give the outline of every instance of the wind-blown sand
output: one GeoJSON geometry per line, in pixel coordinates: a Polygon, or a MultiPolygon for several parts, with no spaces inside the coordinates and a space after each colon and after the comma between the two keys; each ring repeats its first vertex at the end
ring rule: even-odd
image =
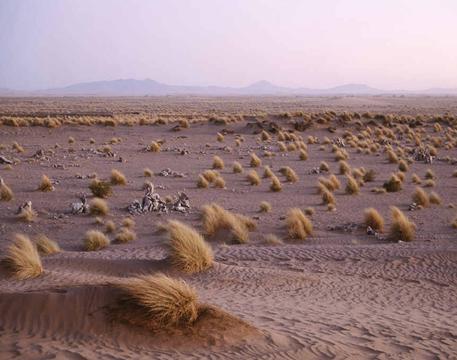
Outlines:
{"type": "MultiPolygon", "coordinates": [[[[383,184],[399,165],[388,163],[384,153],[366,155],[348,147],[350,166],[376,170],[376,180],[361,187],[361,195],[353,196],[344,194],[345,177],[337,175],[344,187],[336,192],[336,212],[328,212],[316,190],[319,174],[310,174],[311,170],[325,160],[336,175],[339,168],[329,145],[321,152],[319,144],[308,144],[309,160],[300,162],[297,151],[279,153],[275,145],[256,141],[250,117],[224,126],[201,121],[177,132],[171,131],[175,123],[152,126],[63,126],[54,128],[0,126],[0,143],[6,145],[0,155],[21,160],[11,171],[0,165],[0,175],[15,193],[13,202],[0,202],[0,253],[2,257],[15,232],[33,235],[43,233],[57,241],[64,251],[42,258],[45,273],[36,279],[16,280],[3,266],[0,271],[0,359],[52,359],[225,358],[229,359],[280,358],[295,359],[336,358],[409,359],[457,358],[457,230],[450,225],[457,212],[447,204],[457,204],[457,178],[452,177],[455,166],[450,162],[437,160],[431,165],[418,161],[411,164],[402,191],[377,195],[370,190],[383,184]],[[127,277],[159,272],[183,278],[197,290],[201,302],[214,306],[193,328],[169,330],[155,333],[112,319],[110,311],[116,304],[120,292],[111,285],[127,277]],[[182,178],[154,176],[151,180],[162,197],[186,191],[192,207],[189,214],[172,213],[165,215],[150,213],[134,216],[137,240],[126,244],[112,244],[101,251],[85,252],[82,246],[85,232],[90,229],[104,230],[104,226],[96,224],[93,216],[69,214],[70,206],[82,194],[90,194],[87,175],[96,172],[100,178],[108,179],[112,168],[122,171],[127,177],[127,186],[113,186],[114,193],[107,201],[111,210],[107,217],[118,225],[128,214],[126,207],[135,199],[142,199],[145,166],[157,173],[166,168],[185,174],[182,178]],[[201,230],[200,206],[214,201],[228,209],[255,218],[258,224],[248,244],[236,245],[220,237],[208,239],[214,251],[216,264],[209,271],[191,275],[179,273],[167,258],[167,236],[158,230],[158,224],[168,219],[178,219],[201,230]],[[392,242],[369,235],[363,225],[363,209],[374,206],[390,224],[389,208],[393,205],[399,207],[418,227],[414,242],[392,242]],[[425,190],[438,192],[444,203],[415,211],[407,211],[416,185],[411,182],[411,174],[416,173],[423,179],[428,167],[436,173],[436,186],[425,190]],[[288,240],[284,217],[290,207],[316,209],[312,218],[315,234],[304,241],[288,240]],[[250,152],[256,152],[283,180],[283,191],[276,193],[269,191],[270,180],[264,178],[259,186],[250,186],[246,179],[250,152]],[[227,166],[220,171],[226,182],[226,189],[197,189],[197,175],[211,167],[213,155],[221,156],[227,166]],[[37,221],[30,224],[18,222],[15,217],[16,208],[29,199],[38,213],[37,221]],[[107,157],[94,151],[113,137],[121,137],[121,143],[111,145],[115,156],[107,157]],[[278,171],[283,166],[291,166],[299,176],[298,183],[286,183],[278,171]],[[48,193],[36,191],[43,173],[56,182],[55,191],[48,193]],[[157,138],[166,140],[160,153],[143,152],[146,146],[157,138]],[[277,246],[265,244],[263,236],[270,233],[277,234],[285,243],[277,246]],[[54,149],[55,153],[41,159],[32,158],[38,149],[54,149]],[[232,161],[240,161],[246,170],[242,175],[232,173],[232,161]],[[264,199],[272,204],[272,212],[260,214],[259,205],[264,199]],[[25,153],[15,153],[10,146],[15,140],[25,148],[25,153]],[[216,141],[216,132],[230,130],[222,143],[216,141]],[[235,146],[235,134],[244,134],[245,140],[239,148],[235,146]],[[276,155],[271,158],[260,156],[270,146],[276,155]],[[75,144],[68,144],[69,135],[75,138],[75,144]],[[182,149],[188,150],[190,154],[180,155],[182,149]]],[[[183,99],[175,100],[90,100],[101,108],[135,112],[184,111],[188,103],[191,110],[210,115],[211,108],[233,114],[260,111],[272,114],[302,107],[304,112],[328,108],[338,111],[368,111],[411,115],[455,112],[455,100],[443,98],[356,98],[337,99],[258,99],[244,100],[227,98],[220,100],[183,99]]],[[[1,99],[1,115],[17,114],[23,103],[23,116],[45,113],[52,106],[59,113],[83,108],[76,99],[33,100],[33,111],[25,100],[1,99]]],[[[316,124],[298,135],[336,138],[349,128],[339,126],[334,134],[316,124]]],[[[457,158],[456,149],[439,148],[439,158],[457,158]]],[[[264,119],[288,127],[287,120],[268,115],[264,119]]],[[[432,124],[427,123],[426,132],[434,136],[432,124]]]]}

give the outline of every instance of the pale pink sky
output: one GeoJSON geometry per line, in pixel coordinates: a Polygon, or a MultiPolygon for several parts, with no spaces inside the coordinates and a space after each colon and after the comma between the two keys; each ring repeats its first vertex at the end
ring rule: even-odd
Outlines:
{"type": "Polygon", "coordinates": [[[457,0],[279,0],[275,1],[265,0],[0,0],[0,88],[30,89],[55,87],[80,82],[123,78],[152,79],[169,84],[241,86],[263,79],[284,86],[299,86],[322,88],[348,83],[363,83],[383,89],[420,89],[432,87],[457,87],[457,0]]]}

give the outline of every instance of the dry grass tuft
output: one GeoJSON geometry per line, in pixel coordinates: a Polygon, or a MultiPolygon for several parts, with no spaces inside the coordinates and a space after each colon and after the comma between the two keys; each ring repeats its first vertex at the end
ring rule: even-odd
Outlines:
{"type": "Polygon", "coordinates": [[[242,173],[243,171],[243,167],[239,162],[235,161],[233,164],[233,173],[242,173]]]}
{"type": "Polygon", "coordinates": [[[315,213],[315,209],[312,207],[306,207],[304,211],[305,215],[309,216],[313,216],[315,213]]]}
{"type": "Polygon", "coordinates": [[[37,277],[44,272],[39,254],[34,245],[26,235],[16,234],[14,238],[14,242],[8,247],[5,260],[7,266],[14,274],[18,279],[28,279],[37,277]]]}
{"type": "Polygon", "coordinates": [[[392,163],[398,163],[399,161],[398,157],[393,150],[389,149],[387,152],[387,157],[389,162],[392,163]]]}
{"type": "Polygon", "coordinates": [[[432,191],[429,196],[429,200],[431,204],[440,205],[442,204],[442,200],[440,196],[437,193],[432,191]]]}
{"type": "Polygon", "coordinates": [[[100,179],[93,179],[90,184],[89,188],[94,196],[101,198],[105,198],[109,197],[112,193],[112,191],[111,184],[107,182],[99,180],[100,179]]]}
{"type": "Polygon", "coordinates": [[[18,220],[25,222],[33,222],[36,220],[37,216],[37,215],[36,211],[34,211],[31,205],[31,202],[28,202],[29,206],[22,207],[20,211],[17,216],[18,220]]]}
{"type": "Polygon", "coordinates": [[[57,242],[53,241],[43,234],[42,234],[37,237],[36,241],[36,245],[38,250],[41,254],[46,255],[54,254],[60,252],[60,248],[57,242]]]}
{"type": "Polygon", "coordinates": [[[381,232],[383,232],[384,228],[384,220],[380,213],[375,209],[373,208],[366,208],[364,212],[364,222],[366,226],[369,226],[376,231],[381,232]]]}
{"type": "Polygon", "coordinates": [[[424,182],[423,186],[426,187],[435,187],[436,185],[435,181],[432,179],[428,179],[424,182]]]}
{"type": "Polygon", "coordinates": [[[409,220],[403,212],[396,207],[391,207],[392,224],[391,225],[390,232],[389,236],[391,240],[396,241],[408,241],[408,242],[413,240],[415,236],[416,227],[414,223],[409,220]]]}
{"type": "Polygon", "coordinates": [[[161,146],[158,142],[154,141],[153,141],[148,145],[147,150],[147,151],[152,152],[160,152],[161,150],[161,146]]]}
{"type": "Polygon", "coordinates": [[[376,172],[372,169],[369,169],[371,170],[367,170],[363,175],[363,178],[362,178],[364,182],[373,182],[375,180],[376,176],[376,172]]]}
{"type": "Polygon", "coordinates": [[[197,187],[200,188],[208,188],[209,184],[209,183],[203,175],[199,175],[197,182],[197,187]]]}
{"type": "Polygon", "coordinates": [[[266,201],[262,201],[260,204],[260,212],[265,213],[271,212],[272,208],[272,207],[270,203],[266,201]]]}
{"type": "Polygon", "coordinates": [[[422,206],[423,207],[427,207],[430,205],[430,201],[429,197],[425,191],[422,188],[418,187],[417,186],[412,196],[412,201],[418,205],[422,206]]]}
{"type": "Polygon", "coordinates": [[[213,236],[220,230],[228,230],[231,234],[236,242],[241,243],[246,243],[249,239],[249,231],[253,231],[256,227],[255,221],[245,216],[228,211],[214,203],[202,206],[202,214],[203,226],[205,233],[209,236],[213,236]]]}
{"type": "Polygon", "coordinates": [[[349,175],[346,175],[347,181],[347,182],[345,190],[346,193],[351,195],[355,195],[359,194],[360,190],[359,184],[358,183],[355,178],[349,175]]]}
{"type": "Polygon", "coordinates": [[[323,187],[319,189],[321,190],[320,191],[323,203],[326,205],[333,204],[335,205],[336,204],[336,200],[332,192],[330,192],[327,188],[323,187]]]}
{"type": "Polygon", "coordinates": [[[273,172],[269,166],[264,166],[264,169],[263,178],[273,178],[271,177],[275,176],[273,172]]]}
{"type": "Polygon", "coordinates": [[[219,142],[223,142],[225,138],[223,134],[219,133],[217,133],[217,141],[219,142]]]}
{"type": "Polygon", "coordinates": [[[22,153],[25,152],[24,148],[16,142],[13,142],[12,147],[12,149],[18,152],[18,153],[22,153]]]}
{"type": "Polygon", "coordinates": [[[205,170],[202,174],[202,175],[207,181],[211,183],[215,181],[220,175],[216,170],[205,170]]]}
{"type": "Polygon", "coordinates": [[[248,173],[247,178],[251,185],[257,186],[260,185],[261,181],[261,180],[258,174],[255,170],[252,170],[248,173]]]}
{"type": "Polygon", "coordinates": [[[421,181],[420,177],[416,174],[414,173],[411,178],[412,182],[412,183],[417,184],[421,184],[422,181],[421,181]]]}
{"type": "Polygon", "coordinates": [[[313,227],[311,222],[302,211],[298,208],[293,208],[288,211],[286,218],[286,224],[288,232],[288,235],[292,238],[303,240],[312,235],[313,231],[313,227]]]}
{"type": "Polygon", "coordinates": [[[40,184],[38,188],[39,191],[45,192],[49,192],[54,191],[54,186],[53,186],[51,181],[48,176],[44,175],[42,175],[41,183],[40,184]]]}
{"type": "Polygon", "coordinates": [[[136,233],[132,230],[128,228],[124,227],[125,228],[121,228],[119,232],[115,235],[115,241],[119,243],[127,243],[132,241],[136,239],[136,233]]]}
{"type": "Polygon", "coordinates": [[[400,178],[395,174],[392,174],[389,180],[383,184],[383,186],[386,190],[388,192],[397,192],[401,190],[402,188],[402,182],[400,178]]]}
{"type": "Polygon", "coordinates": [[[280,192],[282,189],[282,185],[279,179],[274,174],[271,178],[271,181],[270,190],[274,192],[280,192]]]}
{"type": "Polygon", "coordinates": [[[399,170],[402,172],[407,172],[409,169],[409,167],[406,161],[402,160],[400,160],[399,163],[399,170]]]}
{"type": "Polygon", "coordinates": [[[224,180],[222,176],[219,176],[215,179],[214,183],[214,187],[219,188],[225,188],[226,186],[225,180],[224,180]]]}
{"type": "Polygon", "coordinates": [[[205,242],[203,238],[194,228],[176,220],[172,220],[167,223],[166,228],[168,232],[170,240],[170,244],[171,258],[174,265],[182,271],[189,273],[194,273],[204,271],[213,266],[213,253],[211,247],[205,242]]]}
{"type": "Polygon", "coordinates": [[[118,170],[114,169],[112,169],[111,174],[110,181],[111,179],[111,184],[116,185],[125,185],[127,184],[127,180],[124,174],[118,170]]]}
{"type": "Polygon", "coordinates": [[[250,165],[252,167],[259,167],[261,164],[261,160],[255,153],[251,153],[250,158],[251,156],[250,165]]]}
{"type": "Polygon", "coordinates": [[[266,234],[264,237],[264,242],[268,245],[276,246],[284,244],[283,243],[283,242],[279,237],[274,234],[266,234]]]}
{"type": "Polygon", "coordinates": [[[109,239],[106,235],[99,231],[95,230],[90,230],[86,232],[84,240],[84,247],[86,251],[94,251],[102,249],[106,247],[110,244],[110,240],[109,239]]]}
{"type": "Polygon", "coordinates": [[[199,307],[197,300],[198,300],[196,291],[182,280],[174,279],[162,274],[155,275],[145,275],[134,278],[127,279],[117,286],[127,293],[129,301],[144,309],[143,313],[153,321],[157,323],[157,328],[167,328],[179,326],[188,326],[197,320],[199,307]]]}
{"type": "Polygon", "coordinates": [[[110,220],[106,222],[105,227],[105,232],[108,233],[112,233],[116,230],[116,226],[114,222],[110,220]]]}
{"type": "Polygon", "coordinates": [[[100,198],[95,198],[91,200],[89,204],[89,208],[90,214],[97,216],[104,216],[108,214],[109,212],[109,207],[106,201],[100,198]]]}
{"type": "Polygon", "coordinates": [[[144,176],[147,177],[153,177],[154,174],[153,171],[148,168],[145,168],[143,171],[144,176]]]}
{"type": "Polygon", "coordinates": [[[214,169],[223,169],[224,167],[224,163],[222,159],[218,156],[214,156],[213,158],[213,162],[212,167],[214,169]]]}
{"type": "Polygon", "coordinates": [[[433,171],[432,169],[427,169],[426,173],[425,174],[425,178],[428,179],[435,179],[436,177],[436,176],[433,171]]]}
{"type": "Polygon", "coordinates": [[[320,164],[319,169],[322,172],[328,172],[329,170],[329,166],[326,162],[322,161],[320,164]]]}
{"type": "Polygon", "coordinates": [[[285,176],[287,181],[290,182],[294,183],[298,181],[298,176],[294,170],[291,167],[287,166],[285,167],[284,167],[279,170],[281,174],[285,176]]]}
{"type": "Polygon", "coordinates": [[[13,200],[14,196],[13,192],[9,186],[7,186],[3,179],[0,176],[0,201],[9,201],[13,200]]]}
{"type": "Polygon", "coordinates": [[[300,149],[299,158],[300,160],[305,161],[308,159],[308,155],[307,151],[302,149],[301,151],[300,149]]]}
{"type": "Polygon", "coordinates": [[[134,227],[135,226],[135,222],[132,217],[127,217],[122,220],[121,225],[126,228],[130,228],[130,229],[134,227]]]}
{"type": "Polygon", "coordinates": [[[351,168],[347,162],[342,160],[342,161],[339,162],[339,171],[341,175],[349,174],[351,172],[351,168]]]}

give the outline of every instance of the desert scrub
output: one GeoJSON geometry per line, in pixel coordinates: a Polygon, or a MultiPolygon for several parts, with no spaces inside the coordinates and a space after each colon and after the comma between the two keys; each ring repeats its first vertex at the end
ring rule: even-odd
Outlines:
{"type": "Polygon", "coordinates": [[[384,220],[382,216],[376,209],[372,208],[366,208],[364,212],[364,223],[368,228],[368,226],[375,230],[379,232],[383,232],[384,228],[384,220]]]}
{"type": "Polygon", "coordinates": [[[272,208],[271,204],[270,203],[266,201],[262,201],[260,204],[259,209],[260,212],[265,213],[271,212],[272,208]]]}
{"type": "Polygon", "coordinates": [[[39,254],[35,246],[27,236],[20,234],[16,234],[13,242],[8,248],[6,252],[5,264],[18,279],[25,279],[34,278],[40,276],[44,271],[39,254]]]}
{"type": "Polygon", "coordinates": [[[95,230],[90,230],[86,232],[84,240],[84,249],[87,251],[96,251],[102,249],[106,247],[110,244],[110,240],[109,239],[106,235],[99,231],[95,230]]]}
{"type": "Polygon", "coordinates": [[[233,164],[233,173],[242,173],[243,171],[243,167],[239,162],[235,161],[233,164]]]}
{"type": "Polygon", "coordinates": [[[49,239],[46,235],[42,234],[37,236],[36,243],[37,249],[41,254],[46,255],[54,254],[60,252],[60,248],[56,241],[49,239]]]}
{"type": "Polygon", "coordinates": [[[260,185],[261,181],[261,180],[258,174],[255,170],[252,170],[248,173],[247,178],[250,184],[256,186],[260,185]]]}
{"type": "Polygon", "coordinates": [[[286,218],[286,224],[289,237],[295,239],[305,240],[307,237],[312,235],[313,231],[313,227],[311,222],[302,211],[298,208],[293,208],[288,211],[286,218]]]}
{"type": "Polygon", "coordinates": [[[109,207],[105,200],[104,200],[100,198],[94,198],[90,201],[89,206],[89,210],[91,215],[100,216],[104,216],[108,214],[109,212],[109,207]]]}
{"type": "Polygon", "coordinates": [[[109,197],[112,193],[112,191],[111,184],[107,182],[97,179],[93,179],[89,185],[89,188],[94,196],[101,198],[105,198],[109,197]]]}
{"type": "Polygon", "coordinates": [[[114,169],[112,169],[111,174],[111,178],[110,178],[112,186],[113,185],[125,185],[127,184],[127,180],[124,174],[118,170],[114,169]]]}
{"type": "Polygon", "coordinates": [[[42,175],[41,182],[37,190],[44,192],[49,192],[54,191],[54,186],[53,186],[51,181],[48,176],[44,175],[42,175]]]}
{"type": "Polygon", "coordinates": [[[8,185],[7,186],[3,179],[3,178],[0,177],[0,201],[9,201],[13,200],[14,196],[13,192],[8,185]]]}
{"type": "Polygon", "coordinates": [[[392,224],[391,225],[389,237],[392,241],[404,241],[408,242],[413,240],[415,236],[416,227],[414,223],[409,220],[403,212],[396,207],[391,207],[392,224]]]}
{"type": "Polygon", "coordinates": [[[251,156],[250,165],[252,167],[259,167],[261,164],[261,160],[255,153],[251,153],[250,158],[251,156]]]}
{"type": "Polygon", "coordinates": [[[224,163],[222,159],[218,156],[214,156],[213,158],[213,162],[212,167],[214,169],[223,169],[224,167],[224,163]]]}

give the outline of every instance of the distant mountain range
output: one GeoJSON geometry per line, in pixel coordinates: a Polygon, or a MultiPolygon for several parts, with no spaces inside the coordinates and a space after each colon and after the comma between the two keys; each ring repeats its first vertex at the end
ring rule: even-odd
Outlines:
{"type": "Polygon", "coordinates": [[[65,87],[51,89],[32,91],[24,91],[5,89],[0,88],[0,96],[154,96],[177,95],[201,95],[206,96],[241,95],[301,95],[318,96],[341,95],[381,95],[385,94],[412,95],[457,95],[457,88],[448,89],[440,88],[433,88],[419,91],[399,90],[389,91],[378,89],[362,84],[348,84],[325,89],[314,89],[301,87],[297,88],[281,87],[266,81],[260,81],[245,87],[196,86],[183,86],[163,84],[154,80],[147,79],[143,80],[126,79],[89,82],[75,84],[65,87]]]}

